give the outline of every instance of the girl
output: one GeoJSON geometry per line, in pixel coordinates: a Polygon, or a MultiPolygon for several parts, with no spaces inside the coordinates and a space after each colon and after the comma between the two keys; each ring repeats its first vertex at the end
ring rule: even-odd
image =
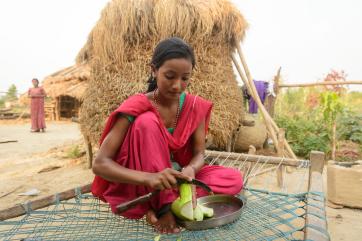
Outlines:
{"type": "MultiPolygon", "coordinates": [[[[138,219],[146,215],[146,220],[161,233],[172,233],[179,232],[174,216],[167,207],[178,197],[176,186],[176,178],[190,180],[194,178],[198,179],[209,185],[214,193],[218,193],[235,195],[240,192],[242,185],[242,178],[240,172],[236,170],[219,166],[208,166],[204,164],[205,137],[209,122],[212,103],[201,98],[184,92],[189,83],[192,71],[195,66],[195,57],[192,48],[180,38],[170,38],[160,42],[154,51],[151,63],[151,72],[147,93],[132,96],[125,101],[110,115],[101,138],[101,146],[93,164],[93,171],[96,175],[92,187],[92,194],[109,203],[113,212],[117,213],[116,206],[157,189],[162,191],[147,203],[135,207],[120,214],[125,217],[138,219]]],[[[201,196],[208,194],[197,187],[195,195],[201,196]]]]}

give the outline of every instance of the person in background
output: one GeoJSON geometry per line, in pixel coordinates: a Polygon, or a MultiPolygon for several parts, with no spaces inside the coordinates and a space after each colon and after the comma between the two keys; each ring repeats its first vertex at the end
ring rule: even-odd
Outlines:
{"type": "Polygon", "coordinates": [[[28,93],[28,97],[31,98],[31,132],[41,132],[39,131],[45,132],[46,125],[45,124],[44,102],[44,101],[46,94],[43,88],[39,86],[39,82],[38,79],[34,78],[35,79],[32,79],[33,88],[29,88],[28,93]]]}

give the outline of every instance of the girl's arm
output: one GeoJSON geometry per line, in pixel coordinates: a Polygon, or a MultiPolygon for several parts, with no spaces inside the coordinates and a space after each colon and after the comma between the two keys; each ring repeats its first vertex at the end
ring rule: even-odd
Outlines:
{"type": "MultiPolygon", "coordinates": [[[[182,169],[182,173],[191,178],[195,178],[196,174],[204,165],[204,161],[205,141],[205,121],[204,119],[195,131],[192,136],[193,150],[193,156],[189,164],[182,169]]],[[[194,185],[192,187],[192,203],[194,208],[196,207],[197,203],[197,198],[196,189],[194,185]]]]}
{"type": "Polygon", "coordinates": [[[193,156],[189,164],[183,168],[183,173],[193,178],[194,178],[196,174],[204,165],[205,140],[205,120],[203,120],[200,125],[199,125],[195,131],[192,136],[193,150],[193,156]]]}
{"type": "Polygon", "coordinates": [[[113,127],[104,140],[96,157],[93,163],[93,167],[92,169],[95,174],[111,182],[126,183],[137,185],[144,185],[156,189],[168,189],[177,184],[176,177],[190,180],[190,178],[172,169],[166,169],[157,173],[149,173],[126,168],[120,165],[112,159],[116,158],[117,153],[121,146],[127,133],[130,124],[127,118],[123,116],[120,116],[113,127]]]}

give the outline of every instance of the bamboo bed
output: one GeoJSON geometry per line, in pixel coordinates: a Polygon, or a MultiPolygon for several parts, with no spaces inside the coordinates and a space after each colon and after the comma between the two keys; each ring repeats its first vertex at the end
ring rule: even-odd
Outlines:
{"type": "Polygon", "coordinates": [[[207,151],[205,157],[207,162],[212,165],[217,164],[236,168],[243,172],[245,188],[242,193],[248,198],[246,207],[238,221],[218,228],[200,231],[191,231],[183,230],[180,234],[159,236],[144,220],[129,220],[112,214],[107,204],[101,202],[90,194],[90,184],[0,211],[0,240],[7,240],[156,240],[160,237],[160,240],[329,240],[325,210],[325,202],[322,181],[322,174],[324,162],[324,154],[320,152],[312,152],[309,160],[300,160],[277,157],[271,157],[227,152],[207,151]],[[281,182],[278,171],[282,169],[281,182]],[[289,172],[284,171],[288,166],[289,172]]]}

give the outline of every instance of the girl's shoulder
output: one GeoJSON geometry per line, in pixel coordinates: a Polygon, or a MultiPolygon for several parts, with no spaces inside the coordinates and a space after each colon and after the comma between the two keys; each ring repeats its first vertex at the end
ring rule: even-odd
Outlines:
{"type": "Polygon", "coordinates": [[[194,95],[192,94],[186,93],[186,99],[188,99],[188,101],[193,101],[191,102],[197,103],[203,105],[211,105],[212,107],[213,103],[211,101],[204,98],[198,95],[194,95]]]}

